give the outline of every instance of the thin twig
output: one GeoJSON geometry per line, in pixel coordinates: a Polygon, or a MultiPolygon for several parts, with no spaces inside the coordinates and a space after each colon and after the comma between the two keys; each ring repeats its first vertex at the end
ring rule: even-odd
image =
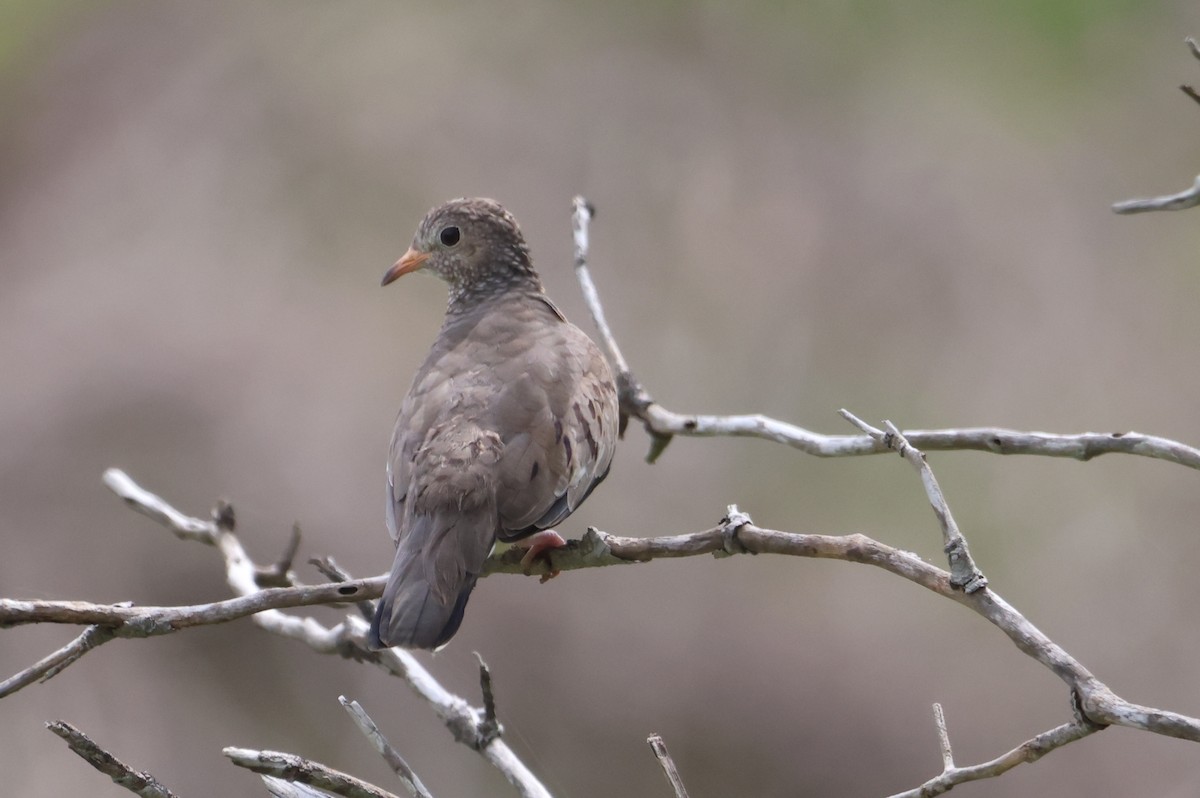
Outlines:
{"type": "Polygon", "coordinates": [[[45,682],[82,657],[83,655],[115,637],[111,627],[91,625],[69,643],[41,660],[0,683],[0,699],[37,681],[45,682]]]}
{"type": "Polygon", "coordinates": [[[268,791],[273,798],[330,798],[330,793],[305,785],[287,781],[273,776],[263,774],[260,777],[268,791]]]}
{"type": "Polygon", "coordinates": [[[302,534],[299,523],[294,523],[289,541],[284,551],[276,562],[266,566],[257,566],[255,572],[256,583],[261,587],[287,587],[295,584],[295,575],[292,571],[292,564],[301,544],[302,534]]]}
{"type": "Polygon", "coordinates": [[[225,747],[222,752],[236,765],[263,774],[317,788],[345,798],[399,798],[395,794],[343,772],[294,754],[264,750],[260,751],[235,747],[225,747]]]}
{"type": "Polygon", "coordinates": [[[688,794],[684,786],[675,764],[669,753],[662,737],[657,733],[649,736],[647,740],[655,756],[659,761],[666,777],[673,789],[677,798],[688,798],[688,794]]]}
{"type": "MultiPolygon", "coordinates": [[[[1193,184],[1189,189],[1173,194],[1158,197],[1133,199],[1115,203],[1112,207],[1114,212],[1121,214],[1131,214],[1152,211],[1160,211],[1167,210],[1174,211],[1187,209],[1200,205],[1200,176],[1197,176],[1193,184]]],[[[1187,93],[1188,87],[1182,87],[1187,93]]]]}
{"type": "Polygon", "coordinates": [[[481,739],[485,745],[502,735],[503,728],[497,717],[493,685],[490,670],[479,652],[474,652],[479,664],[481,689],[483,704],[483,718],[479,724],[479,728],[481,739]]]}
{"type": "Polygon", "coordinates": [[[397,775],[414,798],[432,798],[432,796],[411,767],[385,737],[374,722],[357,701],[352,701],[343,696],[339,696],[338,700],[373,746],[397,775]]]}
{"type": "Polygon", "coordinates": [[[93,767],[111,778],[114,783],[144,798],[176,798],[175,794],[149,773],[135,770],[98,745],[79,729],[63,721],[53,721],[46,724],[48,729],[66,741],[70,748],[93,767]]]}
{"type": "MultiPolygon", "coordinates": [[[[1119,214],[1130,214],[1154,211],[1187,209],[1200,205],[1200,176],[1198,176],[1190,189],[1173,194],[1149,198],[1132,199],[1116,203],[1112,206],[1113,211],[1119,214]]],[[[1178,88],[1194,101],[1200,104],[1200,92],[1190,85],[1184,84],[1178,88]]],[[[1186,37],[1185,43],[1194,58],[1200,59],[1200,46],[1194,38],[1186,37]]]]}
{"type": "Polygon", "coordinates": [[[933,706],[935,721],[943,763],[943,770],[947,771],[951,770],[955,767],[953,758],[953,754],[943,710],[941,704],[935,702],[933,706]]]}
{"type": "Polygon", "coordinates": [[[1102,728],[1083,722],[1074,722],[1059,726],[1038,735],[993,760],[975,765],[960,767],[949,766],[940,774],[917,787],[894,795],[888,798],[929,798],[946,793],[958,784],[989,778],[997,777],[1019,765],[1035,762],[1049,752],[1095,733],[1102,728]]]}
{"type": "Polygon", "coordinates": [[[971,557],[966,539],[962,534],[947,503],[934,474],[922,452],[911,444],[891,421],[885,421],[886,432],[873,427],[843,408],[839,413],[852,424],[905,458],[919,473],[928,499],[939,522],[943,535],[943,550],[947,555],[950,567],[952,585],[971,593],[987,587],[988,581],[971,557]]]}

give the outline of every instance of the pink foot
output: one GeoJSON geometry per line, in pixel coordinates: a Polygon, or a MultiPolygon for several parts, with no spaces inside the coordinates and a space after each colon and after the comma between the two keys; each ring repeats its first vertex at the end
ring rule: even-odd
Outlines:
{"type": "MultiPolygon", "coordinates": [[[[535,561],[540,557],[546,559],[549,566],[549,559],[546,553],[551,549],[564,547],[568,544],[555,530],[545,530],[519,541],[515,545],[528,550],[520,561],[525,574],[529,575],[535,561]]],[[[540,583],[544,583],[559,574],[559,570],[551,569],[540,577],[540,583]]]]}

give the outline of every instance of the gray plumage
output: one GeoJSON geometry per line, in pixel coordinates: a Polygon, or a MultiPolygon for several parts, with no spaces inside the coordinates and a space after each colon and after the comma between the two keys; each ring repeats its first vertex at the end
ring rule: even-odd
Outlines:
{"type": "Polygon", "coordinates": [[[513,541],[558,524],[573,512],[607,473],[615,447],[618,423],[617,391],[606,360],[586,334],[569,322],[545,295],[515,219],[493,200],[460,198],[433,209],[421,222],[410,249],[384,277],[384,284],[417,269],[431,270],[450,285],[450,298],[445,321],[400,410],[391,444],[388,468],[387,524],[398,550],[371,628],[371,645],[436,649],[447,643],[460,626],[467,599],[496,540],[513,541]]]}

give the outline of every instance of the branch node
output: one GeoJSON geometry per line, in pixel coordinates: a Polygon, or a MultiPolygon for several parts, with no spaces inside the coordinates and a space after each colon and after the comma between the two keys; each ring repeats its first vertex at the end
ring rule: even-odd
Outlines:
{"type": "Polygon", "coordinates": [[[1096,730],[1100,730],[1108,728],[1109,724],[1104,723],[1093,720],[1087,713],[1084,707],[1084,699],[1078,689],[1072,689],[1070,692],[1070,705],[1075,720],[1079,723],[1096,730]]]}
{"type": "Polygon", "coordinates": [[[212,519],[218,531],[231,532],[235,531],[236,523],[236,519],[233,506],[228,500],[220,499],[211,514],[212,519]]]}
{"type": "Polygon", "coordinates": [[[755,553],[747,549],[738,538],[738,533],[741,528],[754,523],[749,515],[739,510],[736,504],[727,505],[727,513],[719,522],[723,544],[723,548],[713,552],[714,556],[719,558],[738,554],[755,553]]]}
{"type": "Polygon", "coordinates": [[[599,564],[609,561],[615,558],[607,539],[607,534],[595,527],[589,526],[584,535],[580,538],[578,543],[581,560],[588,564],[594,563],[599,564]]]}
{"type": "Polygon", "coordinates": [[[295,576],[292,572],[293,562],[300,546],[302,534],[299,522],[294,522],[289,541],[278,561],[268,566],[255,565],[255,580],[259,587],[289,587],[295,584],[295,576]]]}
{"type": "Polygon", "coordinates": [[[988,581],[986,577],[977,567],[970,556],[965,539],[960,535],[953,538],[944,548],[950,567],[950,582],[953,587],[964,590],[968,595],[988,586],[988,581]]]}

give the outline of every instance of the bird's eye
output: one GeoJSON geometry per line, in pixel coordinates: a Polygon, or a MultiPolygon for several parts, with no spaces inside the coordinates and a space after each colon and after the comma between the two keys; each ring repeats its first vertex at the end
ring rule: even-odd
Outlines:
{"type": "Polygon", "coordinates": [[[461,235],[458,226],[449,226],[442,229],[439,234],[440,241],[444,246],[451,247],[455,246],[460,240],[461,235]]]}

